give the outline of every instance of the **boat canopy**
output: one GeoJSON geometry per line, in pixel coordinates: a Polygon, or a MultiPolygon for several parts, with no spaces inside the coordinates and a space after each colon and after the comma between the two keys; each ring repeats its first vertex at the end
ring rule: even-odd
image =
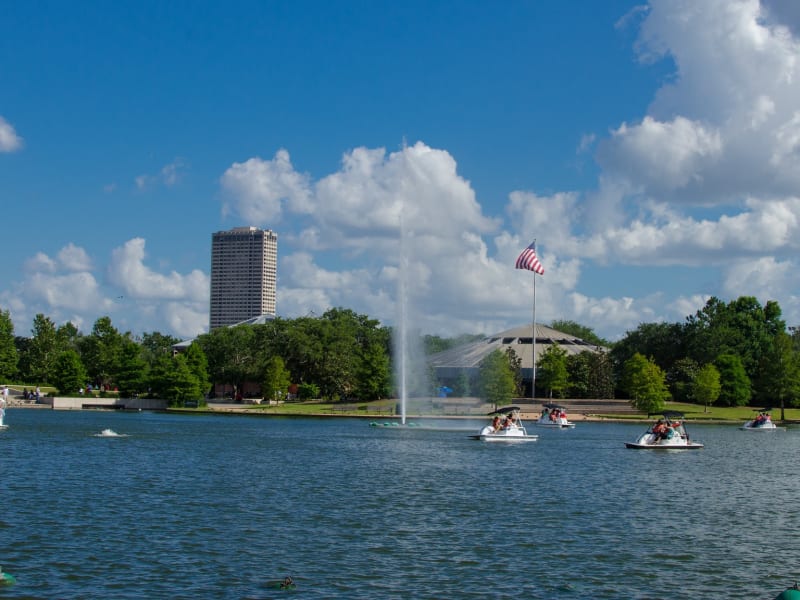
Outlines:
{"type": "Polygon", "coordinates": [[[518,412],[521,410],[519,406],[506,406],[497,409],[491,412],[487,413],[489,416],[499,414],[506,414],[510,412],[518,412]]]}
{"type": "Polygon", "coordinates": [[[684,414],[679,411],[669,410],[665,410],[657,413],[648,413],[648,417],[656,415],[661,415],[670,420],[684,420],[684,414]]]}

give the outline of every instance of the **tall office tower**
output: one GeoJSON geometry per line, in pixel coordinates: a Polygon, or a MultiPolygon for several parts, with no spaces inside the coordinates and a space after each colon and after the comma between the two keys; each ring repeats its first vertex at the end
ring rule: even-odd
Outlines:
{"type": "Polygon", "coordinates": [[[265,314],[275,315],[276,305],[277,252],[277,234],[270,230],[262,230],[255,227],[239,227],[226,231],[220,231],[212,234],[210,309],[210,329],[231,325],[265,314]]]}

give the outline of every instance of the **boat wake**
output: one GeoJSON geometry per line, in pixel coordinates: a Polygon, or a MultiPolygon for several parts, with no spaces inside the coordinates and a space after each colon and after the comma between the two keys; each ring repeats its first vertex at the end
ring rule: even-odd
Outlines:
{"type": "Polygon", "coordinates": [[[121,434],[116,432],[112,429],[107,428],[98,433],[94,434],[94,437],[128,437],[127,434],[121,434]]]}

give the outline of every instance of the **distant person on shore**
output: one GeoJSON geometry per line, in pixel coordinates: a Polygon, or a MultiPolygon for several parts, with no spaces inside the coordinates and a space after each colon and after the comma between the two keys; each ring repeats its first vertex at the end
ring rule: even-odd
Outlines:
{"type": "Polygon", "coordinates": [[[4,404],[7,405],[8,400],[9,390],[7,385],[4,385],[3,389],[3,393],[2,393],[4,404]]]}
{"type": "Polygon", "coordinates": [[[40,398],[40,389],[38,385],[35,389],[35,398],[37,403],[39,402],[40,398]]]}

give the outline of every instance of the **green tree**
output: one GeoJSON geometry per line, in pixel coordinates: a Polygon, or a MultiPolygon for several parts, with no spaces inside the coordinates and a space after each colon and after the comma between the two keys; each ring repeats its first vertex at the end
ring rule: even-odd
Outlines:
{"type": "Polygon", "coordinates": [[[77,352],[72,349],[66,349],[56,358],[50,380],[62,395],[72,395],[78,392],[85,384],[87,375],[86,370],[77,352]]]}
{"type": "Polygon", "coordinates": [[[623,375],[622,371],[625,362],[637,353],[649,357],[666,372],[671,369],[676,360],[685,356],[684,341],[684,326],[677,323],[645,323],[638,326],[636,330],[626,333],[623,339],[615,343],[611,351],[617,379],[621,380],[623,375]]]}
{"type": "Polygon", "coordinates": [[[171,356],[173,353],[173,346],[181,341],[179,339],[168,335],[164,335],[159,332],[147,332],[141,335],[140,343],[142,350],[142,356],[151,367],[159,356],[166,355],[171,356]]]}
{"type": "Polygon", "coordinates": [[[25,361],[28,369],[27,377],[33,382],[42,383],[53,381],[55,364],[56,360],[64,349],[59,347],[56,327],[51,319],[40,313],[34,316],[31,342],[28,347],[28,354],[25,361]]]}
{"type": "Polygon", "coordinates": [[[356,375],[354,392],[357,397],[363,400],[375,400],[388,397],[391,389],[391,365],[389,356],[384,346],[377,342],[370,343],[359,350],[359,360],[356,369],[356,375]]]}
{"type": "Polygon", "coordinates": [[[56,335],[57,347],[61,350],[71,349],[79,352],[79,343],[82,336],[80,332],[74,324],[70,322],[66,322],[56,329],[56,335]]]}
{"type": "Polygon", "coordinates": [[[704,405],[704,412],[708,412],[708,406],[714,404],[719,397],[721,389],[720,374],[718,370],[713,364],[709,363],[700,368],[697,372],[694,379],[692,389],[692,396],[695,401],[704,405]]]}
{"type": "Polygon", "coordinates": [[[800,352],[794,346],[792,338],[787,332],[779,332],[774,338],[772,346],[763,358],[762,373],[762,390],[764,396],[778,401],[781,409],[781,420],[785,420],[785,405],[796,406],[800,400],[800,352]]]}
{"type": "Polygon", "coordinates": [[[148,374],[149,366],[144,358],[141,346],[132,340],[126,339],[122,342],[115,382],[118,387],[120,397],[135,397],[146,392],[149,380],[148,374]]]}
{"type": "Polygon", "coordinates": [[[593,352],[585,350],[577,354],[567,356],[567,365],[568,379],[570,383],[569,391],[570,397],[577,398],[609,399],[614,397],[614,385],[613,366],[608,352],[593,352]]]}
{"type": "Polygon", "coordinates": [[[669,392],[665,382],[665,375],[662,369],[651,359],[647,359],[642,355],[637,353],[625,362],[623,369],[622,387],[630,396],[632,405],[638,410],[649,414],[662,411],[669,396],[669,392]]]}
{"type": "Polygon", "coordinates": [[[720,374],[721,388],[718,403],[724,406],[742,406],[747,405],[751,397],[751,383],[741,360],[737,355],[729,354],[722,354],[715,359],[714,363],[720,374]]]}
{"type": "Polygon", "coordinates": [[[17,374],[18,362],[18,355],[15,343],[14,327],[8,310],[0,310],[0,380],[5,381],[9,381],[17,374]]]}
{"type": "Polygon", "coordinates": [[[495,411],[498,406],[509,404],[515,391],[513,374],[507,358],[501,350],[495,350],[482,360],[479,369],[481,392],[483,398],[494,405],[495,411]]]}
{"type": "Polygon", "coordinates": [[[692,358],[681,358],[676,360],[667,373],[667,383],[672,395],[673,400],[677,402],[695,402],[693,395],[694,383],[701,366],[692,358]]]}
{"type": "Polygon", "coordinates": [[[91,334],[81,339],[80,345],[81,358],[87,369],[90,380],[96,385],[109,387],[113,384],[119,367],[119,362],[125,338],[130,336],[123,336],[113,325],[109,316],[103,316],[96,320],[91,334]]]}
{"type": "Polygon", "coordinates": [[[463,334],[453,338],[444,338],[434,335],[427,335],[423,336],[422,341],[425,355],[427,356],[466,344],[484,339],[486,337],[481,334],[463,334]]]}
{"type": "Polygon", "coordinates": [[[571,320],[555,320],[551,322],[550,327],[560,332],[574,336],[581,339],[586,342],[599,346],[609,347],[611,344],[606,340],[597,335],[592,328],[580,324],[571,320]]]}
{"type": "Polygon", "coordinates": [[[291,382],[289,371],[285,367],[283,360],[278,356],[272,356],[267,362],[264,369],[264,373],[262,381],[262,393],[264,400],[281,400],[286,393],[291,382]]]}
{"type": "Polygon", "coordinates": [[[567,356],[567,361],[566,366],[570,385],[569,394],[571,398],[591,398],[589,389],[590,387],[591,369],[589,356],[593,353],[585,351],[578,354],[574,354],[567,356]]]}
{"type": "Polygon", "coordinates": [[[191,371],[183,355],[178,354],[173,357],[163,355],[157,358],[151,372],[152,395],[167,400],[172,406],[184,406],[187,400],[202,400],[202,392],[197,378],[191,371]]]}
{"type": "Polygon", "coordinates": [[[298,400],[305,401],[315,399],[320,397],[320,393],[319,389],[317,385],[312,383],[302,383],[298,385],[298,400]]]}
{"type": "Polygon", "coordinates": [[[506,349],[506,355],[514,380],[514,396],[522,396],[524,393],[524,385],[522,369],[522,361],[521,357],[517,355],[513,348],[510,347],[506,349]]]}
{"type": "Polygon", "coordinates": [[[231,327],[222,327],[214,329],[211,333],[199,336],[196,341],[207,357],[208,369],[211,379],[215,383],[232,385],[238,393],[245,381],[256,381],[260,378],[258,370],[256,341],[254,327],[247,325],[238,325],[231,327]]]}
{"type": "Polygon", "coordinates": [[[610,354],[603,351],[594,353],[585,351],[581,354],[588,354],[588,360],[590,369],[589,376],[589,397],[599,399],[614,399],[614,385],[613,366],[610,354]]]}
{"type": "Polygon", "coordinates": [[[200,387],[204,394],[210,391],[211,387],[207,358],[200,344],[192,342],[184,353],[187,365],[196,378],[200,387]]]}
{"type": "Polygon", "coordinates": [[[537,381],[547,392],[548,398],[553,398],[554,394],[558,398],[564,398],[564,392],[569,388],[569,382],[567,366],[567,352],[555,341],[543,352],[537,364],[537,381]]]}
{"type": "MultiPolygon", "coordinates": [[[[786,330],[785,322],[781,318],[781,310],[779,304],[771,300],[763,307],[753,296],[742,296],[727,304],[714,297],[708,300],[705,307],[687,320],[686,333],[686,350],[684,354],[702,364],[714,362],[719,355],[734,355],[739,357],[748,378],[751,382],[758,382],[763,378],[760,369],[767,365],[762,359],[769,350],[775,335],[786,330]]],[[[769,398],[761,396],[761,391],[758,386],[755,390],[756,400],[769,401],[769,398]]],[[[750,394],[754,393],[751,387],[750,394]]]]}

